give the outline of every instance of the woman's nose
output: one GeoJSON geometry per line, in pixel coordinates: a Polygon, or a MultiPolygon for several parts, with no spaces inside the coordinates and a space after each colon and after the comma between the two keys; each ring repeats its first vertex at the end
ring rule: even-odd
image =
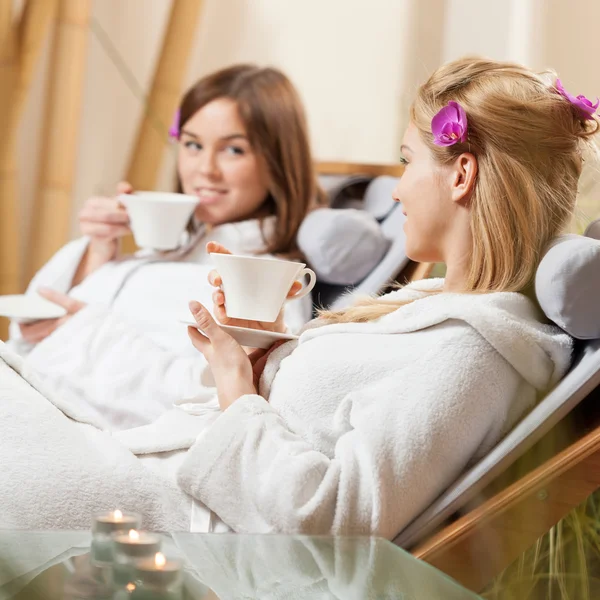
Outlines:
{"type": "Polygon", "coordinates": [[[400,195],[400,182],[398,182],[398,183],[395,187],[392,192],[392,199],[396,202],[401,202],[400,195]]]}
{"type": "Polygon", "coordinates": [[[199,161],[199,170],[201,174],[207,177],[214,178],[219,177],[220,171],[217,158],[215,152],[206,151],[200,154],[199,161]]]}

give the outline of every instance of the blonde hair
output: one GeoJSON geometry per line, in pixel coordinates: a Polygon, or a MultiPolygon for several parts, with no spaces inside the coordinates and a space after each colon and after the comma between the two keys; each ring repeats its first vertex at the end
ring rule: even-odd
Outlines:
{"type": "MultiPolygon", "coordinates": [[[[518,64],[474,58],[465,58],[443,65],[420,87],[410,112],[412,121],[437,162],[442,165],[452,163],[461,153],[470,152],[477,158],[478,172],[470,202],[472,245],[469,271],[463,292],[480,293],[503,291],[523,291],[531,282],[543,251],[551,240],[565,228],[574,212],[579,178],[581,174],[584,150],[600,126],[596,116],[591,120],[584,120],[574,106],[555,90],[556,74],[552,72],[537,74],[518,64]],[[451,100],[458,102],[466,112],[468,120],[468,140],[445,147],[434,145],[430,122],[435,114],[451,100]]],[[[322,312],[320,316],[332,322],[362,322],[374,320],[396,310],[402,303],[370,298],[340,312],[322,312]]]]}

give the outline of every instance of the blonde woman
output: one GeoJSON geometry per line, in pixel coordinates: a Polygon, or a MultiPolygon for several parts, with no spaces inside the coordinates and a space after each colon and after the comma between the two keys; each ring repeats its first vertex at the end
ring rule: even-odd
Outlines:
{"type": "MultiPolygon", "coordinates": [[[[465,58],[440,67],[418,91],[401,147],[406,170],[393,195],[406,215],[407,253],[412,260],[446,263],[446,279],[421,281],[378,298],[362,300],[343,312],[326,312],[304,330],[298,342],[289,342],[271,351],[256,388],[253,376],[261,366],[252,363],[242,348],[216,325],[206,308],[196,302],[189,305],[206,337],[191,327],[192,342],[208,361],[216,382],[222,414],[200,435],[187,454],[178,477],[181,487],[234,531],[372,534],[393,538],[470,464],[487,453],[567,370],[572,340],[556,327],[542,323],[542,315],[522,292],[531,282],[544,248],[566,225],[574,209],[583,150],[598,127],[595,105],[583,97],[574,97],[550,74],[540,76],[517,64],[465,58]]],[[[214,291],[215,316],[224,319],[224,293],[214,291]]],[[[210,282],[219,285],[219,275],[213,272],[210,282]]]]}

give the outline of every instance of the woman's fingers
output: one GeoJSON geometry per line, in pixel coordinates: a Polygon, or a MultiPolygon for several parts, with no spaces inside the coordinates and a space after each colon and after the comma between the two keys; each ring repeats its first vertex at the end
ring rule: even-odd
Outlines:
{"type": "Polygon", "coordinates": [[[292,298],[302,289],[303,285],[300,281],[295,281],[292,285],[287,295],[287,298],[292,298]]]}
{"type": "Polygon", "coordinates": [[[189,306],[190,310],[198,326],[198,327],[211,342],[218,342],[225,334],[216,322],[208,310],[203,305],[196,301],[190,301],[189,306]]]}
{"type": "Polygon", "coordinates": [[[213,302],[215,306],[223,306],[225,303],[225,296],[222,290],[218,289],[213,292],[212,297],[213,302]]]}
{"type": "Polygon", "coordinates": [[[43,320],[28,324],[21,324],[20,327],[21,334],[25,340],[30,343],[38,343],[42,341],[56,329],[58,325],[58,319],[50,319],[48,320],[43,320]]]}
{"type": "Polygon", "coordinates": [[[117,194],[129,194],[133,192],[134,191],[133,187],[130,183],[125,181],[122,181],[118,183],[116,188],[117,194]]]}
{"type": "Polygon", "coordinates": [[[207,253],[232,254],[232,252],[222,245],[213,241],[207,242],[206,249],[207,253]]]}
{"type": "Polygon", "coordinates": [[[130,233],[131,231],[128,225],[112,225],[101,223],[90,223],[81,221],[80,225],[82,234],[94,238],[111,240],[120,237],[122,237],[130,233]]]}
{"type": "Polygon", "coordinates": [[[39,288],[38,291],[39,295],[52,302],[66,309],[69,314],[73,314],[77,312],[86,305],[85,304],[65,294],[49,288],[39,288]]]}
{"type": "Polygon", "coordinates": [[[209,283],[214,287],[220,287],[222,284],[222,280],[219,274],[216,270],[212,270],[209,272],[208,279],[209,283]]]}
{"type": "Polygon", "coordinates": [[[222,324],[227,324],[232,320],[226,315],[226,310],[224,304],[222,305],[214,305],[214,314],[216,319],[222,324]]]}
{"type": "Polygon", "coordinates": [[[123,215],[127,214],[126,210],[117,198],[113,198],[101,196],[94,196],[87,200],[79,213],[86,215],[97,213],[102,213],[106,212],[111,213],[117,213],[123,215]]]}
{"type": "Polygon", "coordinates": [[[79,217],[80,223],[109,224],[116,225],[128,225],[130,221],[128,214],[122,209],[112,210],[104,208],[89,208],[81,210],[79,217]]]}
{"type": "Polygon", "coordinates": [[[79,213],[79,220],[81,232],[93,239],[104,241],[112,241],[129,234],[131,231],[129,225],[129,217],[126,211],[116,199],[103,197],[91,197],[79,213]]]}
{"type": "Polygon", "coordinates": [[[196,328],[192,326],[188,326],[188,334],[194,347],[198,350],[203,354],[210,348],[210,340],[205,336],[196,328]]]}

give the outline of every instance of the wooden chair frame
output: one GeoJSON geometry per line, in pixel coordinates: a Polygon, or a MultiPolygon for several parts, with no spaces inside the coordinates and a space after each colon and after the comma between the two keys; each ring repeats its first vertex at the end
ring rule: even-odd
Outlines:
{"type": "Polygon", "coordinates": [[[471,590],[479,592],[571,511],[583,502],[600,487],[600,388],[595,388],[579,406],[519,459],[512,467],[484,491],[479,501],[464,514],[412,550],[413,555],[443,571],[471,590]]]}

